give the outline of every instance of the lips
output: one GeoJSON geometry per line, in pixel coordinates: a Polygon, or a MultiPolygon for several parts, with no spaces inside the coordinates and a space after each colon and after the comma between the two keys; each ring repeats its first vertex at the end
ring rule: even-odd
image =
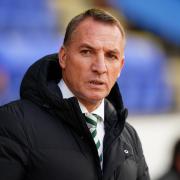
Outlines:
{"type": "Polygon", "coordinates": [[[100,86],[105,84],[104,81],[98,80],[93,80],[89,81],[90,84],[96,86],[100,86]]]}
{"type": "Polygon", "coordinates": [[[100,81],[92,80],[94,81],[90,81],[91,84],[98,85],[102,85],[104,83],[100,81]]]}

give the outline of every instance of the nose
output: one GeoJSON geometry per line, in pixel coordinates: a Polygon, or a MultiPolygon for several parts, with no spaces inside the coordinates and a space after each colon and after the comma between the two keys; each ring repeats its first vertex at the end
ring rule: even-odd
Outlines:
{"type": "Polygon", "coordinates": [[[104,54],[101,54],[97,55],[93,62],[92,69],[93,71],[99,74],[103,74],[103,73],[107,72],[107,68],[105,60],[104,54]]]}

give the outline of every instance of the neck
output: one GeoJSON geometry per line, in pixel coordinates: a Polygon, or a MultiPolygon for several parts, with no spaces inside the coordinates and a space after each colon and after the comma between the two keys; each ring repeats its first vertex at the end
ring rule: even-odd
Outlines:
{"type": "Polygon", "coordinates": [[[78,98],[78,101],[84,106],[85,106],[89,113],[90,112],[91,112],[98,108],[102,101],[103,100],[96,102],[91,102],[91,103],[78,98]]]}
{"type": "Polygon", "coordinates": [[[89,112],[91,112],[98,108],[102,101],[103,100],[93,100],[95,101],[91,100],[87,101],[87,99],[84,99],[75,95],[77,94],[74,92],[73,91],[69,85],[69,83],[67,82],[65,77],[63,76],[64,85],[67,87],[68,91],[69,91],[68,96],[71,95],[71,96],[75,96],[78,100],[88,111],[89,112]]]}

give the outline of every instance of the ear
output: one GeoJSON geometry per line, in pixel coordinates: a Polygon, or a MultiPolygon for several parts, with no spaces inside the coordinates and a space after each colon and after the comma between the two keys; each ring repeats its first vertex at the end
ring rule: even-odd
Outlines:
{"type": "Polygon", "coordinates": [[[120,68],[118,76],[118,79],[124,66],[124,56],[123,56],[120,63],[120,68]]]}
{"type": "Polygon", "coordinates": [[[124,55],[121,60],[120,71],[123,69],[124,65],[124,57],[125,59],[124,55]]]}
{"type": "Polygon", "coordinates": [[[62,69],[64,69],[66,66],[66,50],[64,46],[63,45],[59,51],[58,55],[59,59],[59,63],[62,69]]]}

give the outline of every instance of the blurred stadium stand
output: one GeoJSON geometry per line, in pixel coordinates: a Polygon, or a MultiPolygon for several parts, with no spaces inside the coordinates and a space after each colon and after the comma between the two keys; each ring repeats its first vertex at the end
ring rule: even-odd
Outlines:
{"type": "Polygon", "coordinates": [[[127,43],[125,51],[125,66],[118,81],[119,86],[123,95],[124,100],[125,104],[128,108],[131,113],[155,113],[166,112],[172,109],[172,105],[173,95],[172,88],[167,82],[168,71],[167,66],[167,58],[164,51],[158,43],[151,37],[147,35],[139,34],[131,34],[133,33],[127,35],[127,43]]]}
{"type": "Polygon", "coordinates": [[[108,4],[117,9],[130,21],[140,28],[144,29],[151,31],[165,39],[169,41],[178,45],[180,45],[180,1],[176,0],[165,1],[163,0],[145,0],[147,1],[141,0],[136,1],[128,0],[107,0],[108,4]]]}
{"type": "Polygon", "coordinates": [[[7,84],[6,88],[6,92],[0,92],[0,104],[3,104],[11,100],[16,100],[19,96],[19,88],[22,77],[29,65],[34,61],[47,54],[57,52],[59,47],[62,42],[62,37],[59,32],[58,27],[58,21],[55,13],[50,7],[47,0],[30,0],[32,1],[24,0],[1,0],[0,3],[0,61],[0,66],[2,72],[7,72],[10,80],[7,84]]]}

